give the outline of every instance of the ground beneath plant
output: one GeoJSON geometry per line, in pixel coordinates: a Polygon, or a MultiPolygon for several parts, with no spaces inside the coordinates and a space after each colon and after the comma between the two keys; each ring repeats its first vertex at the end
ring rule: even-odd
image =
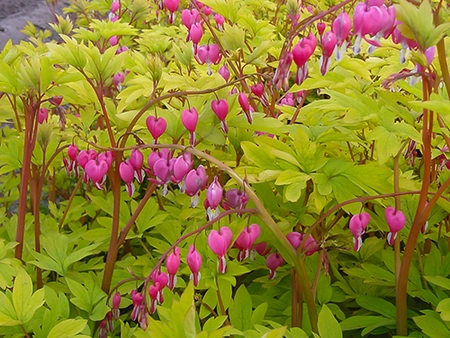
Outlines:
{"type": "MultiPolygon", "coordinates": [[[[0,0],[0,52],[10,38],[15,45],[22,40],[27,38],[27,36],[20,32],[28,22],[32,22],[39,30],[49,29],[53,31],[47,22],[54,22],[54,17],[45,0],[0,0]]],[[[63,7],[67,5],[68,1],[60,0],[58,7],[60,13],[63,7]]]]}

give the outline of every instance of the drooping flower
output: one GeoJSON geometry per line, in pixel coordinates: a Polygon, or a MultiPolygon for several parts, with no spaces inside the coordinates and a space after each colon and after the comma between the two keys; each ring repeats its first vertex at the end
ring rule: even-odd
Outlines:
{"type": "Polygon", "coordinates": [[[139,292],[135,290],[132,290],[131,292],[131,296],[133,305],[133,309],[131,315],[131,320],[136,321],[140,316],[141,306],[144,299],[144,296],[139,292]]]}
{"type": "Polygon", "coordinates": [[[346,12],[341,12],[336,19],[332,22],[332,31],[336,37],[336,43],[337,47],[335,51],[335,57],[337,61],[342,60],[344,54],[347,48],[347,42],[346,40],[350,32],[352,24],[351,20],[346,12]]]}
{"type": "Polygon", "coordinates": [[[323,36],[321,40],[322,48],[322,55],[320,61],[320,70],[322,75],[325,75],[328,71],[330,67],[331,63],[331,57],[336,47],[337,40],[336,35],[331,31],[327,31],[323,36]]]}
{"type": "Polygon", "coordinates": [[[185,184],[186,190],[186,194],[191,197],[191,208],[195,208],[198,203],[199,194],[202,190],[206,189],[206,186],[208,181],[208,177],[206,174],[206,170],[201,164],[197,169],[193,169],[189,171],[190,172],[186,175],[185,184]]]}
{"type": "Polygon", "coordinates": [[[295,78],[295,82],[300,85],[307,77],[309,72],[308,69],[308,60],[313,54],[317,44],[317,39],[311,32],[308,36],[301,39],[299,41],[292,50],[293,59],[296,64],[298,68],[295,78]]]}
{"type": "Polygon", "coordinates": [[[398,232],[402,230],[406,222],[406,220],[405,216],[402,211],[398,210],[397,210],[393,207],[390,206],[385,209],[385,214],[386,220],[390,229],[390,231],[387,237],[388,244],[392,246],[397,236],[398,232]]]}
{"type": "Polygon", "coordinates": [[[133,183],[134,177],[134,169],[132,165],[130,164],[129,159],[125,161],[121,162],[119,166],[119,173],[123,181],[125,182],[126,186],[126,190],[129,196],[132,197],[135,191],[135,187],[133,183]]]}
{"type": "Polygon", "coordinates": [[[234,246],[239,249],[239,252],[237,258],[238,261],[242,261],[250,256],[250,251],[254,243],[260,234],[260,228],[258,224],[254,223],[249,226],[250,227],[245,227],[236,240],[234,246]]]}
{"type": "Polygon", "coordinates": [[[116,292],[113,297],[112,300],[112,315],[115,321],[119,319],[120,312],[120,308],[121,296],[120,292],[116,292]]]}
{"type": "Polygon", "coordinates": [[[156,144],[158,139],[161,135],[163,135],[167,127],[167,123],[165,119],[161,117],[157,118],[156,117],[151,115],[151,116],[147,117],[146,122],[147,128],[153,137],[156,144]]]}
{"type": "Polygon", "coordinates": [[[106,179],[106,175],[109,169],[109,167],[108,163],[104,160],[92,159],[87,162],[84,168],[85,172],[89,179],[93,182],[95,187],[100,190],[104,189],[103,188],[103,184],[106,179]]]}
{"type": "Polygon", "coordinates": [[[37,120],[39,124],[41,124],[48,121],[49,112],[47,108],[40,108],[37,115],[37,120]]]}
{"type": "Polygon", "coordinates": [[[198,121],[198,112],[195,108],[195,107],[190,108],[192,109],[187,110],[187,109],[183,110],[181,117],[182,123],[187,130],[189,131],[190,135],[190,145],[193,146],[195,145],[195,132],[198,121]]]}
{"type": "Polygon", "coordinates": [[[168,287],[171,291],[175,288],[177,280],[177,276],[176,275],[178,271],[180,264],[180,248],[176,247],[172,253],[166,258],[166,265],[169,276],[168,285],[168,287]]]}
{"type": "Polygon", "coordinates": [[[276,252],[269,255],[266,260],[266,266],[270,269],[269,280],[272,280],[276,275],[276,269],[284,264],[284,260],[280,253],[276,252]]]}
{"type": "Polygon", "coordinates": [[[228,127],[225,120],[227,116],[229,111],[229,107],[227,101],[224,99],[221,99],[217,100],[213,100],[211,103],[211,108],[218,118],[220,120],[222,129],[225,133],[228,133],[228,127]]]}
{"type": "Polygon", "coordinates": [[[134,170],[134,175],[140,185],[143,182],[144,174],[145,173],[143,169],[143,160],[144,158],[142,152],[138,149],[133,149],[130,156],[129,161],[129,162],[132,166],[134,170]]]}
{"type": "Polygon", "coordinates": [[[193,280],[194,286],[198,286],[198,283],[201,277],[200,271],[202,264],[202,258],[200,254],[195,248],[196,247],[192,244],[191,243],[187,256],[187,265],[188,265],[191,272],[190,279],[193,280]]]}
{"type": "Polygon", "coordinates": [[[170,11],[169,19],[169,23],[172,24],[174,20],[175,16],[174,14],[177,10],[180,2],[180,0],[164,0],[164,4],[166,8],[170,11]]]}
{"type": "Polygon", "coordinates": [[[370,220],[370,216],[367,212],[363,212],[360,214],[354,215],[350,220],[349,225],[350,231],[353,235],[354,251],[359,251],[362,245],[362,236],[365,232],[365,230],[370,220]]]}
{"type": "Polygon", "coordinates": [[[207,73],[208,75],[212,75],[211,66],[213,64],[217,65],[220,62],[221,58],[220,50],[217,44],[206,44],[208,45],[203,45],[199,47],[198,47],[197,51],[196,58],[200,65],[205,63],[208,65],[208,69],[207,73]]]}
{"type": "Polygon", "coordinates": [[[219,260],[219,264],[218,269],[219,273],[226,273],[226,260],[225,256],[227,251],[231,244],[232,240],[232,231],[228,227],[224,226],[217,231],[212,229],[208,237],[208,244],[211,250],[217,255],[219,260]]]}
{"type": "Polygon", "coordinates": [[[207,214],[209,219],[211,220],[217,217],[217,216],[216,212],[219,205],[222,200],[223,194],[223,189],[218,181],[218,180],[217,176],[215,176],[213,181],[208,188],[206,196],[206,199],[208,203],[207,214]]]}

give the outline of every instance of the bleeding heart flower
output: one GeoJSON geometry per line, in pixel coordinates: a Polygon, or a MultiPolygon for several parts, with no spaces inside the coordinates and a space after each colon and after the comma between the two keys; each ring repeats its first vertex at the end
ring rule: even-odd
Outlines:
{"type": "Polygon", "coordinates": [[[223,31],[223,26],[225,19],[224,17],[216,13],[215,15],[214,13],[214,19],[216,23],[217,28],[219,31],[223,31]]]}
{"type": "Polygon", "coordinates": [[[113,297],[112,300],[112,315],[115,321],[119,319],[120,311],[119,307],[120,309],[121,296],[120,292],[116,292],[113,297]]]}
{"type": "Polygon", "coordinates": [[[138,182],[138,183],[142,183],[143,181],[144,174],[143,165],[143,156],[142,152],[138,149],[133,149],[130,156],[129,161],[129,162],[132,166],[134,170],[134,175],[138,182]]]}
{"type": "Polygon", "coordinates": [[[190,279],[193,280],[194,286],[197,286],[199,281],[201,277],[200,271],[202,264],[202,258],[200,254],[195,248],[193,244],[191,244],[187,255],[187,265],[188,265],[191,272],[190,279]]]}
{"type": "Polygon", "coordinates": [[[218,257],[219,261],[219,265],[218,269],[219,273],[226,273],[226,260],[225,256],[227,251],[231,244],[232,240],[232,231],[228,227],[224,226],[217,231],[212,229],[208,237],[208,244],[210,248],[218,257]]]}
{"type": "Polygon", "coordinates": [[[207,63],[206,64],[208,65],[208,69],[207,73],[208,75],[212,75],[211,66],[211,64],[217,64],[220,62],[221,58],[220,50],[217,44],[210,44],[208,45],[203,45],[199,47],[198,48],[196,56],[197,61],[201,64],[207,63]]]}
{"type": "Polygon", "coordinates": [[[266,260],[266,265],[270,270],[269,280],[272,280],[276,275],[276,269],[284,264],[284,260],[282,256],[277,252],[269,255],[266,260]]]}
{"type": "Polygon", "coordinates": [[[207,210],[207,215],[209,220],[211,220],[217,217],[218,216],[216,213],[218,207],[222,199],[223,195],[223,190],[218,180],[217,176],[215,176],[213,181],[208,188],[206,196],[206,200],[208,205],[207,210]]]}
{"type": "Polygon", "coordinates": [[[191,109],[183,111],[181,117],[182,122],[184,126],[190,133],[190,145],[193,146],[195,145],[195,132],[198,121],[198,114],[197,110],[193,107],[191,109]]]}
{"type": "Polygon", "coordinates": [[[180,264],[180,248],[176,247],[172,253],[166,258],[166,264],[167,270],[169,274],[168,287],[171,291],[175,288],[177,280],[177,276],[176,275],[178,271],[180,264]]]}
{"type": "Polygon", "coordinates": [[[208,177],[206,174],[206,170],[201,164],[196,170],[192,169],[186,176],[185,182],[186,190],[186,194],[191,197],[191,207],[195,207],[198,203],[198,196],[201,190],[204,190],[208,181],[208,177]]]}
{"type": "Polygon", "coordinates": [[[126,189],[129,196],[132,197],[135,191],[135,187],[133,183],[134,177],[134,169],[129,160],[120,163],[119,170],[120,175],[122,179],[126,184],[126,189]]]}
{"type": "Polygon", "coordinates": [[[363,212],[360,214],[355,215],[350,219],[349,226],[350,230],[353,235],[354,251],[359,251],[362,245],[362,236],[365,232],[365,230],[367,226],[370,221],[370,216],[367,212],[363,212]]]}
{"type": "Polygon", "coordinates": [[[211,103],[211,107],[213,111],[221,122],[222,130],[226,133],[228,132],[228,128],[225,120],[227,116],[229,111],[229,107],[227,101],[224,99],[221,99],[217,100],[213,100],[211,103]]]}
{"type": "Polygon", "coordinates": [[[167,127],[167,123],[165,119],[161,117],[160,118],[156,118],[156,117],[151,115],[146,119],[146,123],[147,127],[154,139],[156,144],[158,138],[164,133],[167,127]]]}
{"type": "Polygon", "coordinates": [[[120,6],[120,4],[119,0],[116,0],[112,2],[110,11],[113,13],[115,13],[119,10],[120,6]]]}
{"type": "Polygon", "coordinates": [[[227,64],[223,64],[225,65],[223,66],[219,69],[219,74],[224,78],[227,83],[230,77],[230,74],[227,64]]]}
{"type": "Polygon", "coordinates": [[[89,160],[86,164],[84,169],[87,176],[93,181],[96,188],[102,191],[103,187],[102,185],[106,177],[106,175],[109,169],[108,163],[104,160],[100,161],[96,160],[89,160]]]}
{"type": "Polygon", "coordinates": [[[254,223],[249,226],[250,227],[245,227],[234,243],[234,247],[238,248],[239,252],[237,258],[238,261],[242,261],[248,257],[249,257],[250,251],[254,243],[260,234],[260,226],[254,223]]]}
{"type": "Polygon", "coordinates": [[[203,29],[201,24],[197,22],[193,23],[189,30],[189,36],[188,34],[189,39],[193,42],[194,47],[194,51],[196,54],[198,44],[200,41],[203,35],[203,29]]]}
{"type": "Polygon", "coordinates": [[[346,12],[341,12],[336,19],[332,22],[332,32],[335,34],[337,47],[336,49],[335,56],[336,60],[338,61],[342,60],[344,54],[347,47],[347,43],[346,40],[350,32],[352,24],[351,20],[346,12]]]}
{"type": "Polygon", "coordinates": [[[169,23],[172,24],[174,20],[175,16],[174,14],[177,10],[180,2],[180,0],[164,0],[164,4],[166,8],[170,11],[169,19],[169,23]]]}
{"type": "Polygon", "coordinates": [[[265,242],[260,242],[254,246],[255,251],[260,255],[263,256],[267,255],[271,250],[267,245],[267,243],[265,242]]]}
{"type": "Polygon", "coordinates": [[[388,244],[392,246],[393,245],[398,232],[402,230],[406,222],[406,219],[402,211],[396,210],[392,207],[390,206],[385,209],[385,214],[386,220],[390,229],[390,232],[387,237],[388,244]]]}
{"type": "Polygon", "coordinates": [[[331,57],[336,47],[337,40],[336,35],[331,31],[327,31],[323,36],[321,40],[322,48],[322,55],[320,61],[320,66],[321,74],[324,75],[327,73],[331,64],[331,57]]]}
{"type": "Polygon", "coordinates": [[[112,36],[109,40],[110,47],[111,46],[116,46],[118,44],[119,38],[118,40],[117,36],[112,36]]]}
{"type": "Polygon", "coordinates": [[[323,33],[326,27],[326,24],[324,22],[320,22],[318,23],[317,24],[317,29],[320,36],[322,36],[323,33]]]}

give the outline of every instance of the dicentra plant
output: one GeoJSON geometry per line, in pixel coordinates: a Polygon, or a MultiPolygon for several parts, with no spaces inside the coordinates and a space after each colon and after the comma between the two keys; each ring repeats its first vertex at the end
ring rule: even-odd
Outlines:
{"type": "Polygon", "coordinates": [[[226,1],[74,0],[51,27],[59,34],[59,41],[49,41],[30,24],[26,29],[31,38],[17,45],[7,44],[0,55],[0,114],[3,136],[0,142],[1,225],[0,230],[0,333],[8,337],[120,336],[125,337],[347,337],[384,335],[450,337],[449,172],[450,79],[447,54],[449,15],[447,1],[400,1],[393,4],[381,0],[353,1],[226,1]]]}

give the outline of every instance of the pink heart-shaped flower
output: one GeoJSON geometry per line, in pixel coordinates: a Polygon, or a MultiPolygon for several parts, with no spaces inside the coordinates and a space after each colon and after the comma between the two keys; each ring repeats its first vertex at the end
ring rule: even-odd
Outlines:
{"type": "Polygon", "coordinates": [[[402,211],[397,211],[392,207],[390,206],[385,209],[385,215],[390,231],[394,233],[399,231],[402,230],[406,222],[406,219],[402,211]]]}
{"type": "Polygon", "coordinates": [[[161,117],[159,118],[154,117],[156,116],[149,116],[146,120],[146,124],[149,131],[155,140],[157,140],[165,131],[167,127],[167,123],[165,119],[161,117]]]}
{"type": "Polygon", "coordinates": [[[104,177],[108,171],[109,167],[107,162],[103,160],[104,161],[89,160],[86,164],[84,169],[86,173],[91,180],[96,183],[100,183],[102,182],[104,177]]]}

